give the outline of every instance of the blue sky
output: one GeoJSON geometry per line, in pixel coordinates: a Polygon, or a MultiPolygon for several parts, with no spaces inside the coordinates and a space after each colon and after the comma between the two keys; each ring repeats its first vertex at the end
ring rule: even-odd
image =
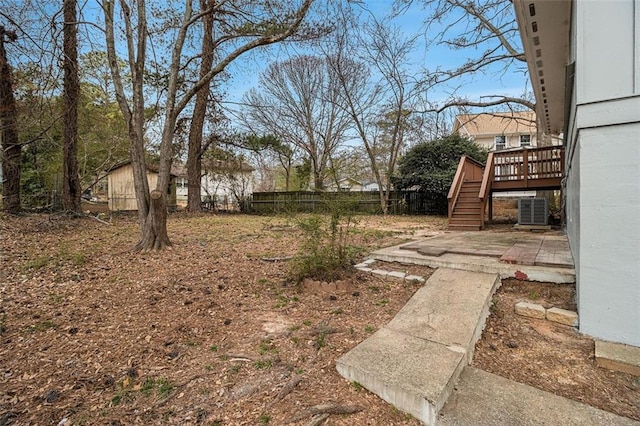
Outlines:
{"type": "MultiPolygon", "coordinates": [[[[427,37],[434,33],[433,32],[426,36],[423,23],[429,12],[425,10],[420,2],[414,2],[405,13],[393,20],[409,37],[419,33],[417,47],[412,55],[411,64],[416,73],[423,69],[448,68],[453,68],[465,62],[467,55],[473,55],[474,52],[453,51],[446,47],[435,44],[427,45],[427,37]]],[[[251,54],[229,67],[228,70],[233,77],[226,87],[227,93],[227,101],[234,102],[240,102],[244,93],[251,88],[257,86],[260,72],[265,69],[270,60],[283,59],[299,50],[289,44],[285,46],[274,46],[265,51],[251,54]]],[[[523,93],[528,80],[527,76],[520,72],[497,73],[497,68],[496,73],[481,77],[474,81],[469,79],[457,94],[478,101],[484,96],[495,94],[519,96],[523,93]]],[[[366,0],[365,5],[377,18],[382,18],[391,12],[393,2],[389,0],[366,0]]],[[[433,91],[429,94],[429,99],[445,99],[450,93],[446,88],[433,91]]],[[[437,27],[431,29],[437,32],[437,27]]]]}

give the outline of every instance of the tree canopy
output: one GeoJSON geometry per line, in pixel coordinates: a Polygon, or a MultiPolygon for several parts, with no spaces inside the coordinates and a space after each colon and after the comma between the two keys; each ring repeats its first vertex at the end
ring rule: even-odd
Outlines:
{"type": "Polygon", "coordinates": [[[452,182],[461,156],[466,155],[476,160],[485,163],[488,151],[469,139],[457,134],[453,134],[433,141],[419,143],[411,148],[400,161],[397,174],[392,180],[397,189],[417,188],[418,190],[446,195],[452,182]]]}

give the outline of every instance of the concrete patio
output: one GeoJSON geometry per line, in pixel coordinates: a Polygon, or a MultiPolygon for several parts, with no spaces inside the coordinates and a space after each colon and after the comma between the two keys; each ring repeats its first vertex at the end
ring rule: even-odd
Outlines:
{"type": "Polygon", "coordinates": [[[557,231],[538,233],[517,231],[499,232],[484,231],[476,232],[445,232],[427,236],[420,240],[382,249],[372,253],[371,257],[376,260],[424,265],[436,268],[440,267],[487,273],[496,273],[502,278],[511,277],[526,280],[559,283],[575,283],[575,272],[573,268],[573,261],[566,236],[557,231]]]}
{"type": "Polygon", "coordinates": [[[373,252],[370,260],[355,266],[361,270],[393,278],[414,279],[419,277],[385,274],[383,262],[413,263],[438,268],[393,320],[337,361],[337,369],[344,378],[358,383],[401,410],[411,414],[425,424],[469,425],[598,424],[618,425],[639,424],[631,420],[469,367],[476,342],[480,337],[488,315],[492,297],[504,277],[559,283],[575,283],[575,273],[567,239],[559,232],[532,233],[528,232],[484,232],[444,232],[426,236],[422,239],[373,252]]]}

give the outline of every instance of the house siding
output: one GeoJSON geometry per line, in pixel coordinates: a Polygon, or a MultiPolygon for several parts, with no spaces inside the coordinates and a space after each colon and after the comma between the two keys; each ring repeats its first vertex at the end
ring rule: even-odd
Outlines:
{"type": "Polygon", "coordinates": [[[632,0],[623,0],[614,2],[573,2],[570,57],[577,65],[570,111],[567,140],[565,202],[567,232],[576,268],[577,282],[577,296],[581,332],[601,339],[640,346],[640,145],[639,141],[640,129],[639,63],[640,23],[639,3],[632,0]]]}
{"type": "Polygon", "coordinates": [[[576,13],[576,55],[578,59],[576,66],[576,78],[579,103],[586,103],[625,97],[639,92],[635,84],[634,64],[636,61],[638,37],[634,32],[639,30],[637,21],[633,23],[640,4],[632,0],[619,0],[615,1],[579,1],[573,3],[576,13]]]}
{"type": "Polygon", "coordinates": [[[640,123],[601,128],[587,129],[580,131],[578,142],[578,158],[580,175],[578,203],[579,239],[572,242],[579,247],[577,266],[579,285],[578,303],[580,311],[580,328],[582,332],[600,338],[640,346],[640,145],[637,141],[640,130],[640,123]],[[603,141],[615,141],[616,150],[603,141]]]}
{"type": "MultiPolygon", "coordinates": [[[[490,150],[494,150],[495,144],[495,137],[499,135],[479,136],[474,136],[468,135],[473,139],[475,143],[490,150]]],[[[520,133],[515,135],[505,135],[506,143],[505,149],[518,148],[520,147],[520,133]]],[[[537,147],[537,138],[535,134],[530,134],[531,137],[531,147],[537,147]]],[[[524,134],[528,134],[530,133],[521,133],[524,134]]]]}

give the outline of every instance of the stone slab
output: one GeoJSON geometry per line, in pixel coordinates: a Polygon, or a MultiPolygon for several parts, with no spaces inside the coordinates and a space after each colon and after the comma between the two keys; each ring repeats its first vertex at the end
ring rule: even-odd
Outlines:
{"type": "Polygon", "coordinates": [[[388,271],[383,270],[379,269],[374,269],[370,271],[373,274],[379,275],[385,277],[388,275],[388,271]]]}
{"type": "Polygon", "coordinates": [[[523,425],[521,426],[548,425],[579,426],[586,425],[608,425],[612,426],[633,425],[640,425],[638,422],[522,384],[468,366],[464,369],[454,391],[438,418],[438,425],[457,426],[466,426],[523,425]]]}
{"type": "Polygon", "coordinates": [[[428,256],[440,256],[446,253],[447,249],[446,248],[427,246],[422,246],[424,247],[419,247],[417,250],[420,254],[428,256]]]}
{"type": "Polygon", "coordinates": [[[416,275],[409,275],[405,276],[405,278],[406,281],[416,281],[422,283],[423,283],[426,281],[424,277],[416,275]]]}
{"type": "Polygon", "coordinates": [[[490,300],[499,282],[499,277],[495,274],[489,274],[456,270],[444,268],[440,268],[431,275],[425,286],[421,287],[392,320],[388,323],[387,327],[400,333],[446,345],[454,345],[472,349],[481,332],[478,328],[479,324],[483,325],[488,312],[490,300]]]}
{"type": "Polygon", "coordinates": [[[614,343],[597,340],[595,342],[595,350],[596,364],[600,367],[631,374],[636,376],[640,376],[640,347],[631,346],[618,343],[614,343]]]}
{"type": "Polygon", "coordinates": [[[546,316],[546,309],[542,305],[525,302],[518,302],[515,306],[515,310],[516,314],[527,317],[533,318],[544,319],[546,316]]]}
{"type": "Polygon", "coordinates": [[[424,243],[418,242],[413,242],[415,243],[410,243],[401,245],[400,248],[401,249],[403,250],[416,251],[424,247],[424,243]]]}
{"type": "Polygon", "coordinates": [[[545,237],[540,248],[540,250],[535,260],[535,264],[541,266],[549,266],[558,267],[573,268],[574,262],[567,239],[562,239],[550,237],[545,237]]]}
{"type": "Polygon", "coordinates": [[[547,320],[566,325],[574,327],[578,326],[578,315],[576,312],[563,309],[559,308],[551,308],[547,310],[546,315],[547,320]]]}
{"type": "Polygon", "coordinates": [[[501,256],[500,261],[506,263],[531,266],[534,265],[542,244],[542,239],[536,239],[534,240],[526,240],[518,241],[501,256]]]}
{"type": "Polygon", "coordinates": [[[429,425],[435,424],[436,416],[453,390],[454,381],[465,366],[465,354],[449,349],[444,345],[405,335],[384,327],[339,359],[336,366],[339,373],[349,381],[358,383],[399,409],[410,414],[419,420],[429,425]]]}
{"type": "Polygon", "coordinates": [[[389,277],[401,279],[404,279],[406,275],[406,273],[398,271],[389,271],[387,275],[389,277]]]}

